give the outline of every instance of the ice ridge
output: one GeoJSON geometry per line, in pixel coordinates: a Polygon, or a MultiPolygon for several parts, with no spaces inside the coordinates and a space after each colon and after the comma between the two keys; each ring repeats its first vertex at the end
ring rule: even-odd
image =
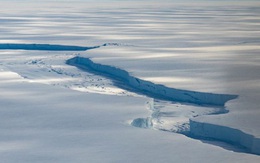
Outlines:
{"type": "Polygon", "coordinates": [[[103,46],[119,46],[124,44],[112,43],[105,43],[101,45],[97,46],[88,47],[82,46],[62,45],[50,44],[33,44],[15,43],[0,43],[0,50],[32,50],[49,51],[84,51],[92,49],[99,48],[103,46]]]}
{"type": "MultiPolygon", "coordinates": [[[[83,57],[78,56],[71,59],[67,60],[67,64],[77,67],[84,70],[100,74],[101,75],[112,78],[114,81],[125,84],[128,88],[130,87],[132,91],[143,94],[156,99],[161,99],[170,101],[197,105],[219,107],[224,108],[225,103],[230,100],[234,99],[238,97],[237,95],[219,94],[200,92],[170,88],[163,85],[153,83],[133,76],[128,72],[122,69],[115,67],[101,64],[93,62],[91,59],[83,57]]],[[[198,120],[191,118],[189,124],[189,130],[182,133],[190,137],[201,139],[206,138],[210,138],[221,141],[229,143],[235,145],[245,147],[251,153],[256,154],[260,154],[259,146],[260,142],[259,138],[254,137],[254,136],[234,128],[201,122],[197,121],[198,120]]],[[[153,116],[146,118],[138,118],[132,121],[132,125],[137,127],[146,128],[153,128],[153,116]]],[[[221,114],[221,112],[215,114],[221,114]]]]}
{"type": "Polygon", "coordinates": [[[0,49],[18,50],[38,50],[61,51],[84,51],[89,49],[98,48],[96,47],[89,47],[77,46],[61,45],[43,44],[15,44],[3,43],[5,44],[0,44],[0,49]]]}
{"type": "Polygon", "coordinates": [[[249,151],[247,152],[259,155],[260,155],[260,138],[254,136],[237,129],[225,126],[220,125],[201,122],[195,118],[196,119],[190,119],[190,136],[196,138],[211,138],[232,144],[239,145],[244,147],[249,151]]]}
{"type": "Polygon", "coordinates": [[[237,95],[219,94],[199,92],[172,88],[167,87],[163,85],[152,83],[153,82],[143,80],[133,76],[126,71],[122,69],[115,67],[107,65],[103,65],[98,63],[94,63],[93,61],[88,58],[77,56],[67,61],[67,64],[75,66],[84,69],[86,69],[107,75],[108,75],[115,80],[125,84],[126,85],[137,92],[148,96],[149,97],[165,100],[176,102],[188,103],[192,104],[203,105],[224,106],[227,101],[237,98],[237,95]]]}

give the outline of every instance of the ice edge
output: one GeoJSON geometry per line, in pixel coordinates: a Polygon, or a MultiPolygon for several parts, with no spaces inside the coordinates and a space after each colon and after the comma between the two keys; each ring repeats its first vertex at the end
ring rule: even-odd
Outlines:
{"type": "MultiPolygon", "coordinates": [[[[109,75],[109,77],[113,78],[118,81],[124,82],[128,86],[149,97],[171,101],[190,104],[206,106],[224,107],[225,103],[230,100],[234,99],[238,97],[237,95],[219,94],[200,92],[170,88],[163,85],[152,83],[152,82],[143,80],[130,75],[129,72],[119,68],[107,65],[103,65],[98,63],[93,62],[91,59],[78,56],[73,58],[66,61],[67,64],[74,66],[87,71],[91,70],[101,74],[109,75]]],[[[224,126],[199,122],[194,119],[190,119],[190,131],[182,134],[195,138],[211,138],[232,144],[245,147],[250,153],[255,154],[260,154],[260,139],[253,136],[240,130],[224,126]]],[[[133,121],[132,125],[141,127],[142,128],[149,128],[151,125],[151,118],[149,117],[147,118],[138,118],[133,121]]]]}
{"type": "Polygon", "coordinates": [[[101,46],[114,45],[114,43],[108,43],[98,46],[89,47],[81,46],[64,45],[46,44],[32,44],[14,43],[0,43],[0,50],[31,50],[48,51],[84,51],[101,47],[101,46]]]}
{"type": "Polygon", "coordinates": [[[195,120],[196,118],[194,119],[190,119],[190,137],[199,138],[211,138],[232,144],[239,145],[244,147],[250,151],[247,152],[254,154],[260,155],[260,138],[258,138],[254,136],[237,129],[225,126],[224,126],[202,122],[195,120]]]}
{"type": "MultiPolygon", "coordinates": [[[[234,99],[238,97],[237,95],[217,94],[199,92],[169,88],[165,86],[157,84],[134,77],[130,75],[127,71],[114,67],[106,65],[95,63],[88,58],[76,57],[68,60],[66,63],[80,68],[85,68],[102,73],[109,74],[109,75],[122,81],[126,84],[136,89],[144,94],[154,98],[157,98],[176,102],[189,103],[197,105],[203,105],[218,106],[223,107],[227,101],[234,99]]],[[[256,154],[260,155],[260,139],[253,136],[237,129],[219,125],[196,121],[195,119],[190,119],[190,130],[189,135],[192,137],[201,137],[212,138],[226,142],[240,145],[245,147],[250,150],[250,153],[256,154]]],[[[29,50],[52,51],[84,51],[92,49],[99,48],[103,46],[120,46],[116,43],[106,43],[102,45],[98,46],[89,47],[79,46],[57,45],[45,44],[24,44],[2,43],[0,46],[0,50],[29,50]]],[[[146,126],[150,124],[145,124],[146,126]]]]}
{"type": "Polygon", "coordinates": [[[163,85],[152,83],[153,82],[143,80],[130,75],[128,72],[119,68],[107,65],[103,65],[98,63],[94,63],[93,61],[88,58],[78,56],[71,59],[67,60],[67,64],[78,67],[84,69],[89,69],[96,72],[105,74],[122,82],[126,85],[136,90],[141,93],[154,98],[166,100],[176,102],[188,103],[198,105],[203,105],[224,106],[227,101],[234,99],[238,97],[237,95],[219,94],[208,93],[192,91],[170,88],[163,85]]]}

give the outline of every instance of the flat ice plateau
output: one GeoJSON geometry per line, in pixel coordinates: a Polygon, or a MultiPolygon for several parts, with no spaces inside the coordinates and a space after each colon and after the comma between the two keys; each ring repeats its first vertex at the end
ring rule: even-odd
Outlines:
{"type": "Polygon", "coordinates": [[[231,1],[221,2],[199,1],[195,4],[187,1],[181,3],[176,1],[155,2],[135,1],[127,2],[107,0],[101,1],[82,0],[74,2],[66,1],[52,1],[40,2],[27,0],[23,2],[0,0],[0,111],[0,163],[27,162],[71,162],[75,163],[92,162],[222,162],[260,162],[260,57],[260,3],[256,1],[238,2],[231,1]]]}

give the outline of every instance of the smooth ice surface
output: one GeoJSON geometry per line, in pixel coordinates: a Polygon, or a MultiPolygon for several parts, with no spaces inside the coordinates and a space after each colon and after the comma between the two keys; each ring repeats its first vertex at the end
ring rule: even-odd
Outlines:
{"type": "Polygon", "coordinates": [[[170,162],[238,162],[259,162],[259,156],[246,153],[248,152],[259,154],[259,126],[260,122],[259,101],[260,90],[259,85],[259,44],[260,14],[259,1],[217,2],[202,1],[196,3],[170,1],[164,2],[157,2],[87,1],[45,1],[1,1],[0,12],[0,46],[4,47],[0,52],[1,123],[0,148],[1,161],[6,162],[170,162]],[[66,64],[66,61],[75,57],[89,58],[95,63],[120,68],[136,78],[171,88],[217,94],[228,94],[239,95],[239,98],[228,102],[223,110],[229,113],[210,115],[216,112],[216,108],[209,108],[187,105],[183,103],[170,103],[147,98],[117,87],[113,81],[101,75],[90,73],[66,64]],[[191,122],[191,132],[198,140],[174,133],[185,131],[189,128],[189,118],[191,122]],[[27,45],[27,48],[10,48],[9,44],[16,45],[27,45]],[[63,51],[56,51],[64,45],[74,48],[63,51]],[[79,50],[75,47],[96,47],[100,48],[79,50]],[[155,129],[151,130],[132,127],[130,123],[140,127],[155,129]],[[33,45],[49,46],[49,49],[40,48],[33,45]],[[162,130],[174,132],[162,132],[162,130]]]}

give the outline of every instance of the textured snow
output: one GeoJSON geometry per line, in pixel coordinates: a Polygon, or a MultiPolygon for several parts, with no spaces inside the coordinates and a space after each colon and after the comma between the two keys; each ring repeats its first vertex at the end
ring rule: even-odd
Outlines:
{"type": "Polygon", "coordinates": [[[19,75],[9,71],[2,67],[0,72],[1,108],[1,124],[0,122],[1,138],[0,142],[1,146],[0,153],[1,161],[10,163],[15,162],[102,162],[167,162],[173,160],[180,162],[201,162],[205,161],[218,162],[256,162],[260,158],[257,156],[233,152],[213,145],[205,144],[200,141],[191,139],[179,134],[140,129],[129,126],[127,121],[136,117],[148,115],[148,110],[143,109],[146,99],[138,97],[111,96],[96,94],[89,94],[58,87],[53,87],[36,83],[29,83],[19,75]]]}
{"type": "Polygon", "coordinates": [[[177,3],[170,1],[164,3],[154,2],[96,2],[92,1],[64,2],[55,2],[49,1],[45,3],[32,1],[20,2],[2,1],[0,9],[0,49],[0,87],[1,91],[0,154],[2,162],[146,162],[259,162],[259,126],[260,122],[259,101],[260,90],[259,85],[259,25],[259,5],[258,1],[242,2],[223,2],[177,3]],[[172,103],[146,97],[124,87],[119,83],[99,72],[87,71],[66,64],[66,61],[75,58],[88,58],[97,65],[105,65],[123,70],[139,80],[174,89],[225,95],[238,95],[239,97],[226,103],[224,107],[203,107],[199,105],[187,105],[185,100],[172,103]]]}

